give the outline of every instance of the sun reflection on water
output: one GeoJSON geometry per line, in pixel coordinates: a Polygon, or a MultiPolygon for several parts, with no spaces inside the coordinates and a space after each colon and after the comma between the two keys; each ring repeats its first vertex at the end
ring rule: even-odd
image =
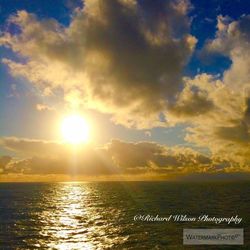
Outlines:
{"type": "Polygon", "coordinates": [[[128,240],[128,236],[126,232],[130,227],[129,223],[123,224],[121,220],[126,214],[128,210],[128,206],[120,206],[120,191],[115,189],[115,195],[112,186],[106,185],[107,186],[91,183],[58,183],[56,184],[38,185],[37,191],[31,189],[30,193],[34,194],[32,201],[26,204],[27,208],[27,216],[28,220],[21,220],[20,224],[16,224],[17,230],[16,234],[22,234],[27,233],[23,240],[25,246],[23,249],[51,249],[74,250],[80,250],[84,249],[93,250],[113,249],[116,245],[123,244],[128,240]]]}
{"type": "Polygon", "coordinates": [[[90,217],[92,216],[88,210],[87,206],[84,205],[87,200],[88,193],[87,186],[82,186],[75,184],[69,183],[71,184],[62,184],[58,190],[57,189],[56,195],[51,202],[54,208],[53,212],[47,213],[44,214],[44,217],[47,222],[46,225],[52,225],[52,227],[44,227],[40,234],[46,235],[53,239],[47,246],[53,249],[71,250],[74,249],[96,249],[92,243],[88,236],[88,226],[84,217],[90,217]]]}

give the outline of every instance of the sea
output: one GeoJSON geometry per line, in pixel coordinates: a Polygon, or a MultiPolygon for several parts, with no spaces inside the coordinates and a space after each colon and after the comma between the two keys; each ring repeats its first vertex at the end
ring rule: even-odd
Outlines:
{"type": "Polygon", "coordinates": [[[0,249],[59,249],[63,250],[86,249],[133,249],[137,250],[144,249],[169,249],[173,250],[190,249],[206,250],[215,249],[250,249],[250,182],[237,181],[199,182],[178,182],[156,181],[154,182],[76,182],[54,183],[0,183],[0,249]],[[210,229],[219,228],[244,228],[244,245],[183,245],[183,228],[206,228],[210,229]],[[187,218],[198,218],[205,215],[209,218],[242,218],[236,225],[236,221],[223,221],[217,224],[213,221],[193,221],[187,218]],[[172,218],[180,218],[176,221],[172,218]]]}

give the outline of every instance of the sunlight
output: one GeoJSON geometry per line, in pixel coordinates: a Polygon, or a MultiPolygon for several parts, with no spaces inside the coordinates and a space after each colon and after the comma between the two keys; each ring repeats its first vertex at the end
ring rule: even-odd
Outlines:
{"type": "Polygon", "coordinates": [[[65,141],[72,144],[76,144],[85,143],[89,141],[90,131],[89,125],[85,119],[82,116],[78,115],[72,115],[65,117],[63,121],[62,120],[61,129],[62,135],[65,141]]]}

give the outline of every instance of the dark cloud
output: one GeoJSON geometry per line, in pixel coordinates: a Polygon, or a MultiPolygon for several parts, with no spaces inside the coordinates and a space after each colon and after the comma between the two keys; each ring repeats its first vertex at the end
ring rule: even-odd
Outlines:
{"type": "Polygon", "coordinates": [[[88,107],[114,114],[113,120],[128,126],[148,127],[153,118],[158,125],[160,121],[158,116],[160,112],[165,110],[167,102],[182,88],[182,70],[192,53],[197,40],[189,34],[189,24],[188,12],[190,5],[188,0],[156,1],[147,1],[139,2],[132,0],[102,0],[94,1],[90,0],[84,2],[84,8],[76,11],[68,28],[64,27],[52,19],[38,20],[36,16],[25,11],[20,11],[8,21],[19,27],[20,33],[14,35],[7,31],[0,39],[0,44],[7,46],[27,59],[27,63],[18,63],[10,60],[4,59],[14,75],[22,75],[43,89],[64,88],[65,100],[70,100],[67,96],[77,89],[82,104],[88,107]],[[144,113],[148,114],[146,119],[144,113]]]}
{"type": "Polygon", "coordinates": [[[176,116],[179,117],[191,117],[191,118],[196,116],[203,115],[208,112],[214,109],[214,105],[213,101],[210,99],[208,95],[209,95],[207,91],[196,86],[186,86],[180,94],[178,95],[177,100],[174,104],[170,105],[169,106],[168,110],[176,116]]]}
{"type": "Polygon", "coordinates": [[[230,127],[218,127],[216,131],[216,133],[219,138],[233,142],[240,143],[248,143],[250,142],[250,138],[249,129],[246,123],[242,122],[238,124],[230,127]]]}
{"type": "Polygon", "coordinates": [[[0,175],[4,170],[5,168],[12,159],[12,157],[8,156],[4,156],[0,157],[0,175]]]}
{"type": "Polygon", "coordinates": [[[174,175],[179,174],[202,172],[211,172],[226,171],[226,169],[234,170],[228,162],[224,162],[219,159],[214,159],[191,149],[178,147],[169,148],[169,147],[150,142],[140,142],[134,143],[117,140],[113,140],[101,148],[93,148],[89,144],[74,150],[67,145],[58,145],[47,142],[48,147],[44,153],[35,154],[35,150],[40,151],[44,146],[44,141],[37,141],[34,145],[34,141],[26,139],[10,138],[6,138],[1,141],[7,140],[8,144],[8,149],[13,150],[24,156],[23,159],[19,159],[7,157],[2,157],[0,161],[1,163],[1,175],[12,174],[37,175],[80,175],[89,176],[132,175],[151,174],[157,175],[168,174],[174,175]],[[48,154],[52,147],[55,147],[52,154],[48,154]]]}

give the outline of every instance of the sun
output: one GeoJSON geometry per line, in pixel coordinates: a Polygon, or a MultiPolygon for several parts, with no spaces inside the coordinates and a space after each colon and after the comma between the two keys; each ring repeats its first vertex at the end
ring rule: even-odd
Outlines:
{"type": "Polygon", "coordinates": [[[62,135],[65,141],[72,144],[77,144],[86,143],[89,141],[90,131],[89,125],[85,119],[82,116],[78,115],[71,115],[64,118],[61,125],[61,129],[62,135]]]}

